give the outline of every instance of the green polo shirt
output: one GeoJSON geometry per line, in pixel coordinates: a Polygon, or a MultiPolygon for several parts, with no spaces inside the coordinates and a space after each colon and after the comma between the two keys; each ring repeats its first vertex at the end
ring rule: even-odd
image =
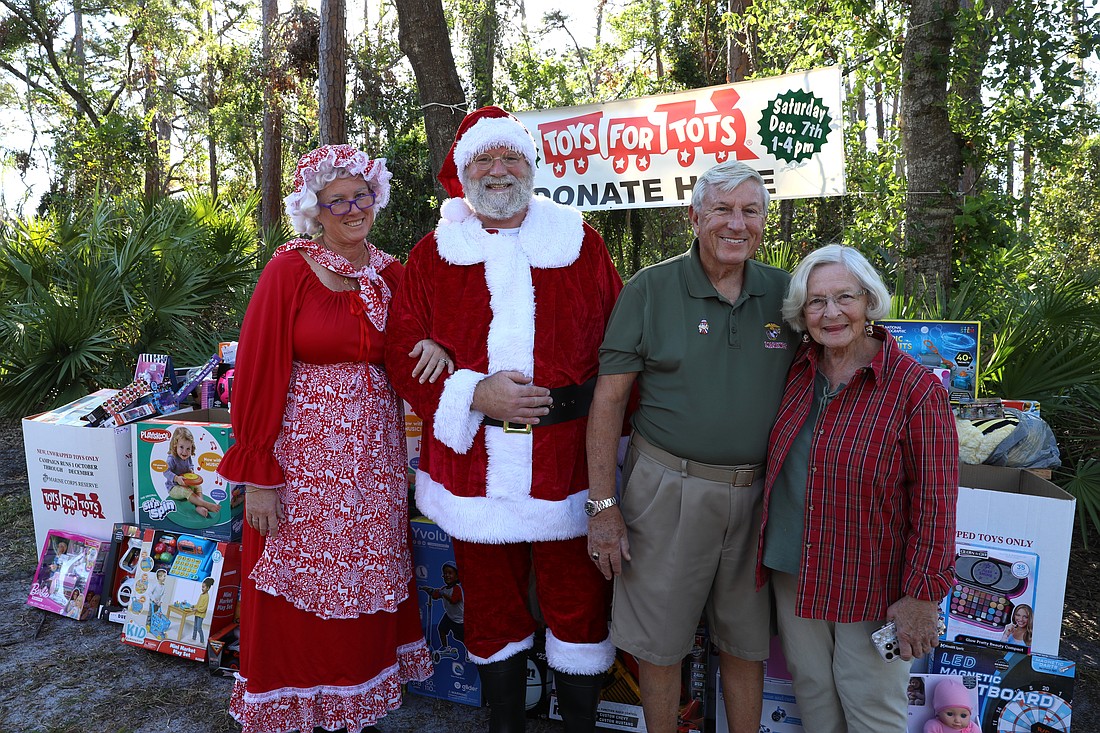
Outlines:
{"type": "Polygon", "coordinates": [[[799,338],[782,319],[781,306],[790,278],[787,272],[753,260],[746,262],[742,293],[735,304],[720,296],[703,271],[697,240],[688,252],[639,271],[623,288],[612,314],[600,352],[600,374],[638,373],[640,403],[632,419],[634,428],[649,442],[683,458],[722,466],[765,462],[769,433],[777,413],[788,370],[799,338]]]}

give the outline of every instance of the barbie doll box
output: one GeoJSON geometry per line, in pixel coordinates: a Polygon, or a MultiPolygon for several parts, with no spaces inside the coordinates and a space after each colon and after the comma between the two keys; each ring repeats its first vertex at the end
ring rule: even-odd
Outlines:
{"type": "Polygon", "coordinates": [[[115,522],[134,522],[135,516],[130,427],[88,427],[82,417],[116,393],[105,388],[57,409],[24,418],[22,424],[36,546],[42,548],[50,529],[67,531],[104,540],[110,537],[115,522]]]}
{"type": "Polygon", "coordinates": [[[1019,647],[1019,651],[1058,655],[1076,499],[1057,486],[1025,470],[983,465],[961,464],[957,511],[955,583],[943,605],[947,629],[944,640],[960,643],[1000,642],[1019,647]]]}
{"type": "Polygon", "coordinates": [[[84,620],[95,615],[103,583],[104,558],[109,546],[109,542],[66,531],[49,530],[41,552],[40,559],[27,601],[30,606],[79,620],[84,620]]]}
{"type": "Polygon", "coordinates": [[[216,637],[226,627],[235,623],[241,580],[239,543],[219,541],[190,534],[147,528],[143,532],[141,549],[136,560],[133,589],[129,596],[122,638],[124,643],[197,661],[206,661],[208,653],[208,641],[216,637]]]}
{"type": "Polygon", "coordinates": [[[243,524],[243,486],[227,484],[216,472],[225,453],[233,443],[233,434],[228,412],[221,409],[208,409],[174,414],[138,422],[133,426],[134,483],[137,501],[138,523],[143,527],[190,534],[221,541],[240,541],[243,524]]]}

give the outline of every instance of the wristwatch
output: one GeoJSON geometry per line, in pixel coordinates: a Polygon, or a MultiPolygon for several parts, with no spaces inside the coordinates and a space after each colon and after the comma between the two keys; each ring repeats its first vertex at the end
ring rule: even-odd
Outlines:
{"type": "Polygon", "coordinates": [[[584,511],[589,517],[593,517],[602,511],[618,504],[618,498],[613,496],[605,499],[595,500],[589,499],[584,502],[584,511]]]}

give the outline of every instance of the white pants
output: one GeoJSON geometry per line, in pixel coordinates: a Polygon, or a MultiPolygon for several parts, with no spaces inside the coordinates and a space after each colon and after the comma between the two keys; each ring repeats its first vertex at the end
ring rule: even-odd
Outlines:
{"type": "Polygon", "coordinates": [[[907,690],[911,664],[902,660],[884,662],[869,637],[884,621],[840,623],[801,618],[795,615],[797,586],[797,577],[772,571],[772,576],[781,645],[792,677],[794,690],[805,730],[809,733],[905,733],[907,724],[907,690]]]}

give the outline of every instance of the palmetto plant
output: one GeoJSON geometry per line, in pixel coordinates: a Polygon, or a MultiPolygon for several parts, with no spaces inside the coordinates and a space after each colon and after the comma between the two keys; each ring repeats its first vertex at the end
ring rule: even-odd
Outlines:
{"type": "Polygon", "coordinates": [[[1063,465],[1055,471],[1054,480],[1077,498],[1079,523],[1090,521],[1100,530],[1100,320],[1100,270],[1061,268],[1021,247],[994,250],[956,286],[950,297],[940,292],[935,303],[917,303],[908,298],[899,284],[894,300],[894,317],[981,321],[980,395],[1040,401],[1043,419],[1051,426],[1059,445],[1063,465]]]}
{"type": "Polygon", "coordinates": [[[234,337],[256,274],[257,235],[251,217],[251,203],[228,211],[203,198],[181,201],[166,199],[146,208],[140,201],[93,201],[86,209],[12,225],[0,231],[0,414],[17,416],[70,401],[98,387],[121,387],[131,381],[137,354],[147,352],[171,354],[179,366],[205,362],[220,339],[234,337]]]}

